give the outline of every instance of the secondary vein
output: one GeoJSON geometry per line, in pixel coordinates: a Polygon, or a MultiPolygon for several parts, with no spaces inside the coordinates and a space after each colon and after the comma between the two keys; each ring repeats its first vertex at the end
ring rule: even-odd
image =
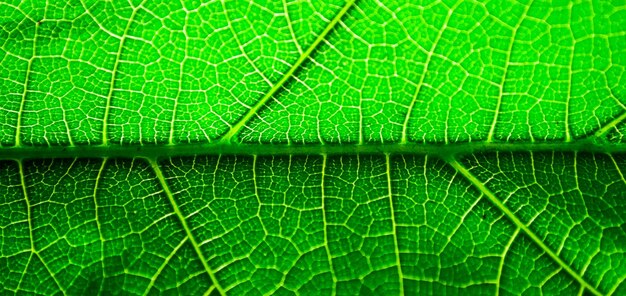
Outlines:
{"type": "MultiPolygon", "coordinates": [[[[22,190],[27,208],[27,216],[29,229],[29,233],[31,249],[31,256],[28,262],[29,265],[34,256],[39,260],[49,274],[52,279],[63,295],[67,294],[65,290],[61,285],[59,281],[43,260],[39,254],[39,251],[35,248],[34,241],[32,220],[32,216],[31,214],[32,210],[25,180],[25,175],[22,161],[17,161],[20,180],[22,190]]],[[[25,272],[20,279],[20,285],[21,285],[23,277],[26,272],[25,272]]],[[[24,270],[26,271],[28,270],[28,264],[24,270]]]]}
{"type": "Polygon", "coordinates": [[[353,5],[356,0],[348,0],[341,10],[326,27],[322,32],[299,58],[282,78],[248,111],[238,122],[234,124],[228,132],[221,137],[220,142],[230,143],[234,137],[243,127],[269,100],[293,75],[310,56],[319,45],[340,21],[353,5]]]}
{"type": "Polygon", "coordinates": [[[533,4],[532,1],[526,6],[525,6],[524,10],[516,25],[513,29],[513,34],[510,42],[508,48],[505,61],[504,67],[504,71],[502,81],[499,85],[499,94],[497,102],[493,120],[491,124],[487,139],[488,142],[492,142],[498,120],[498,117],[500,113],[503,99],[505,94],[505,86],[509,71],[511,58],[512,54],[513,46],[517,38],[517,34],[521,25],[526,17],[530,8],[533,4]]]}
{"type": "Polygon", "coordinates": [[[399,275],[399,279],[400,295],[404,295],[404,277],[403,273],[401,260],[400,255],[399,242],[397,232],[397,225],[395,217],[396,211],[394,206],[392,189],[391,168],[390,162],[391,162],[389,154],[386,154],[385,157],[387,185],[387,192],[390,208],[391,219],[392,225],[392,234],[393,234],[397,268],[399,275]]]}
{"type": "Polygon", "coordinates": [[[602,138],[606,135],[614,128],[615,128],[621,123],[626,121],[626,111],[623,111],[622,114],[617,117],[613,120],[609,122],[605,125],[600,128],[591,136],[588,138],[597,138],[601,139],[602,138]]]}
{"type": "Polygon", "coordinates": [[[428,67],[430,66],[432,57],[437,47],[444,32],[447,28],[449,22],[454,10],[463,1],[459,1],[454,6],[450,8],[441,28],[427,55],[426,60],[424,64],[424,69],[421,76],[420,75],[419,81],[412,99],[407,110],[407,113],[404,120],[401,138],[401,143],[408,143],[408,127],[410,118],[424,83],[428,71],[428,67]]]}
{"type": "Polygon", "coordinates": [[[112,96],[114,91],[114,87],[122,53],[126,39],[132,23],[139,9],[142,7],[146,0],[143,0],[138,6],[133,9],[123,33],[121,37],[111,75],[111,79],[109,84],[109,88],[107,96],[103,119],[102,140],[102,145],[105,146],[108,144],[108,123],[109,115],[111,107],[112,96]]]}
{"type": "Polygon", "coordinates": [[[95,219],[98,230],[99,237],[100,243],[100,260],[102,271],[102,279],[100,283],[99,291],[102,292],[101,290],[106,276],[106,270],[104,264],[104,238],[102,234],[102,228],[100,222],[99,211],[99,207],[97,198],[97,194],[100,183],[100,181],[108,159],[107,158],[103,158],[102,162],[97,174],[94,186],[93,195],[93,199],[95,210],[95,219]]]}
{"type": "Polygon", "coordinates": [[[326,254],[328,259],[330,272],[333,280],[332,296],[336,295],[337,285],[338,279],[337,279],[333,265],[331,252],[330,252],[328,236],[328,224],[326,208],[325,180],[327,161],[327,155],[322,154],[323,159],[321,177],[321,191],[323,222],[324,226],[323,230],[324,236],[324,246],[326,254]]]}
{"type": "Polygon", "coordinates": [[[523,222],[487,188],[484,183],[475,176],[464,166],[455,159],[447,159],[448,163],[475,186],[479,190],[520,229],[537,245],[562,268],[567,272],[580,284],[595,295],[602,295],[598,290],[586,281],[583,277],[564,261],[551,249],[523,222]]]}
{"type": "Polygon", "coordinates": [[[186,234],[190,241],[196,253],[216,288],[222,296],[226,293],[217,280],[211,268],[210,268],[206,259],[202,253],[199,245],[195,239],[191,230],[187,223],[185,218],[175,200],[172,193],[158,164],[155,159],[146,159],[149,163],[154,171],[174,211],[182,225],[184,229],[186,234]]]}
{"type": "Polygon", "coordinates": [[[30,74],[32,70],[33,61],[35,60],[36,56],[36,45],[37,37],[39,29],[39,23],[35,23],[35,31],[33,35],[33,39],[32,54],[28,62],[27,69],[25,74],[25,78],[22,96],[21,98],[19,110],[17,114],[17,118],[15,134],[15,147],[21,147],[21,137],[22,117],[26,100],[30,78],[30,74]]]}

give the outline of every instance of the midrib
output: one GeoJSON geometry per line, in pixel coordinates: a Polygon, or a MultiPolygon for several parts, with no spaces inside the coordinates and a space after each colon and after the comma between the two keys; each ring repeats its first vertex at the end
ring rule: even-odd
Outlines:
{"type": "Polygon", "coordinates": [[[483,142],[474,142],[450,144],[426,143],[413,143],[319,144],[307,144],[303,145],[289,144],[229,144],[221,142],[166,145],[168,143],[149,145],[141,145],[53,146],[25,146],[0,148],[0,160],[15,159],[86,158],[145,158],[154,159],[179,156],[224,155],[259,155],[263,156],[296,155],[318,155],[395,154],[403,154],[432,155],[447,159],[477,152],[578,152],[601,153],[619,153],[626,152],[626,143],[611,143],[585,139],[571,142],[536,142],[532,143],[514,142],[509,143],[483,142]]]}

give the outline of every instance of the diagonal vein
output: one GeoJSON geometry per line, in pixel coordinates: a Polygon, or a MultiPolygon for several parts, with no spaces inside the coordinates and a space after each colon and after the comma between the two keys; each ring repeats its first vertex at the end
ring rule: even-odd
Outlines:
{"type": "Polygon", "coordinates": [[[502,281],[501,279],[503,271],[504,265],[508,252],[510,249],[513,243],[516,239],[519,233],[520,228],[518,227],[513,234],[504,249],[503,254],[502,252],[500,263],[498,268],[498,272],[496,286],[496,296],[499,296],[501,288],[500,286],[502,281]]]}
{"type": "Polygon", "coordinates": [[[622,171],[620,164],[616,161],[614,156],[610,154],[608,154],[608,155],[616,169],[617,172],[620,177],[622,182],[626,185],[626,179],[625,175],[622,171]]]}
{"type": "Polygon", "coordinates": [[[298,59],[288,71],[264,96],[236,123],[232,126],[230,130],[221,137],[220,141],[230,143],[233,138],[243,127],[269,100],[294,74],[301,66],[312,54],[322,41],[324,41],[326,37],[336,26],[353,5],[356,0],[348,0],[339,13],[331,20],[323,31],[298,59]]]}
{"type": "Polygon", "coordinates": [[[35,252],[33,256],[39,259],[44,268],[48,273],[55,283],[56,285],[62,293],[63,295],[67,295],[67,294],[66,290],[62,287],[59,281],[55,275],[46,264],[43,259],[39,254],[38,252],[35,252]]]}
{"type": "Polygon", "coordinates": [[[149,284],[146,288],[144,294],[144,295],[148,295],[153,287],[156,281],[170,261],[182,247],[188,239],[188,237],[184,237],[180,242],[170,253],[165,259],[153,276],[149,284]]]}
{"type": "Polygon", "coordinates": [[[253,68],[255,72],[259,74],[264,81],[269,85],[272,85],[272,83],[266,76],[258,67],[254,61],[250,59],[250,58],[239,38],[237,33],[234,28],[233,23],[229,16],[228,10],[226,4],[224,0],[222,0],[221,3],[224,11],[224,15],[229,25],[229,28],[233,37],[237,44],[243,56],[246,60],[253,68]]]}
{"type": "Polygon", "coordinates": [[[173,209],[180,221],[185,231],[186,235],[191,243],[196,253],[213,283],[221,295],[225,295],[225,292],[217,280],[213,271],[209,266],[207,261],[202,253],[199,245],[195,239],[191,230],[187,223],[185,218],[177,204],[161,170],[156,160],[152,158],[147,160],[154,171],[173,209]]]}
{"type": "Polygon", "coordinates": [[[211,287],[210,286],[208,290],[207,288],[207,291],[202,295],[207,296],[211,295],[211,294],[215,288],[217,286],[213,285],[211,287]]]}
{"type": "Polygon", "coordinates": [[[614,119],[598,129],[594,134],[589,137],[590,138],[595,138],[600,139],[609,133],[612,129],[617,127],[620,123],[625,122],[626,122],[626,111],[623,111],[621,114],[614,119]]]}
{"type": "Polygon", "coordinates": [[[487,188],[484,183],[471,173],[471,172],[455,159],[448,159],[447,162],[475,186],[479,190],[498,208],[537,245],[548,255],[562,268],[572,276],[583,287],[591,292],[595,295],[602,295],[597,289],[590,284],[576,271],[562,259],[551,249],[522,221],[487,188]]]}

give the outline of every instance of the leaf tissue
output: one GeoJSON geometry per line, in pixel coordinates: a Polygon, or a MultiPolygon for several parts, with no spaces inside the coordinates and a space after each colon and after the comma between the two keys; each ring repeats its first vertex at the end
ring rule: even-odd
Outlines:
{"type": "Polygon", "coordinates": [[[108,0],[0,0],[0,294],[88,295],[270,295],[427,295],[626,295],[626,1],[576,0],[572,1],[336,0],[108,0]]]}

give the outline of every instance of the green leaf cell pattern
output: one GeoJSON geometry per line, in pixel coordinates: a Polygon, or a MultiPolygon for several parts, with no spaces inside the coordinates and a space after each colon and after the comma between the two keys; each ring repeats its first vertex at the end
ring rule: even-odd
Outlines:
{"type": "Polygon", "coordinates": [[[626,3],[619,1],[354,0],[338,1],[122,0],[0,1],[0,294],[85,295],[300,295],[420,295],[626,295],[626,3]]]}

